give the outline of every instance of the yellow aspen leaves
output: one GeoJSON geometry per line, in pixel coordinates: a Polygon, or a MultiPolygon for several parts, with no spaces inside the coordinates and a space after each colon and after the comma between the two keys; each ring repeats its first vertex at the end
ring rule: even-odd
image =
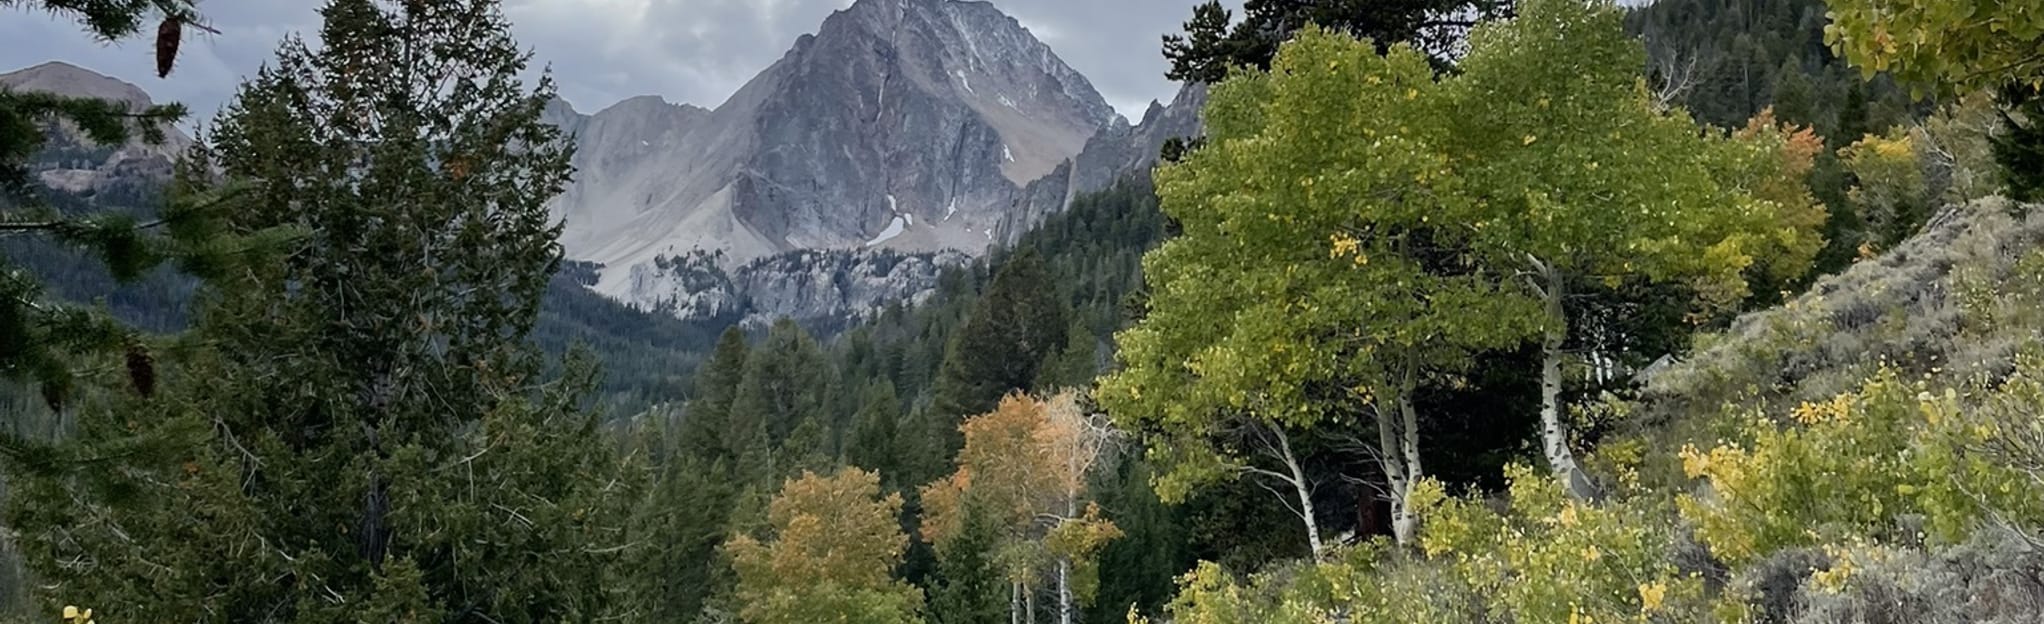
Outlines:
{"type": "Polygon", "coordinates": [[[1344,233],[1338,233],[1330,236],[1331,247],[1330,252],[1330,258],[1340,258],[1359,254],[1360,241],[1351,235],[1344,233]]]}
{"type": "Polygon", "coordinates": [[[62,620],[67,624],[95,624],[93,617],[93,610],[89,609],[81,609],[72,605],[66,605],[62,611],[62,620]]]}
{"type": "Polygon", "coordinates": [[[1661,609],[1665,603],[1669,589],[1665,581],[1657,580],[1650,583],[1639,584],[1638,591],[1641,607],[1641,611],[1643,615],[1651,614],[1661,609]]]}

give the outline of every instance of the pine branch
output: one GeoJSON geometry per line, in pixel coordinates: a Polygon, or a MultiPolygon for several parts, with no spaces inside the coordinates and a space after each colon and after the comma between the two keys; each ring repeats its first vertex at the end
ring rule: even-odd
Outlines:
{"type": "MultiPolygon", "coordinates": [[[[29,234],[48,231],[53,232],[61,231],[67,228],[76,227],[77,223],[73,221],[45,221],[43,222],[0,222],[0,236],[29,234]]],[[[161,227],[168,223],[168,219],[159,218],[151,221],[140,223],[130,227],[134,230],[140,231],[161,227]]]]}

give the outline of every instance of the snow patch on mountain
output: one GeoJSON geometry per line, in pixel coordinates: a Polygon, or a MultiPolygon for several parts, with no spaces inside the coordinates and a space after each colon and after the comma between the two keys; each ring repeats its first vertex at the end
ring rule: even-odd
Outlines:
{"type": "Polygon", "coordinates": [[[880,244],[898,237],[905,231],[906,227],[903,216],[895,215],[884,230],[872,239],[865,242],[863,246],[870,247],[880,244]]]}

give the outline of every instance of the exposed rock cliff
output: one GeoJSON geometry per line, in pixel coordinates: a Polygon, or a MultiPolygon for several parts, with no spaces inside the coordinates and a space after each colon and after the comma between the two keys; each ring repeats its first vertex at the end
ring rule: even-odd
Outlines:
{"type": "Polygon", "coordinates": [[[804,250],[774,255],[725,269],[726,259],[719,254],[699,251],[675,257],[659,256],[651,263],[632,267],[629,291],[638,296],[625,302],[641,309],[660,311],[684,320],[742,317],[745,326],[762,327],[781,317],[790,317],[816,329],[829,329],[872,318],[894,302],[920,303],[934,293],[944,268],[964,263],[969,258],[957,251],[910,253],[881,249],[873,250],[804,250]]]}
{"type": "Polygon", "coordinates": [[[794,250],[884,248],[908,251],[958,250],[976,254],[992,241],[1023,187],[1080,153],[1092,136],[1118,118],[1093,87],[1014,20],[987,3],[940,0],[863,0],[829,17],[816,34],[798,38],[792,50],[713,111],[643,97],[626,100],[588,117],[558,105],[548,116],[579,137],[578,182],[555,203],[565,225],[564,244],[572,257],[607,266],[594,288],[624,301],[658,298],[661,292],[632,292],[647,264],[697,251],[720,252],[736,264],[794,250]]]}

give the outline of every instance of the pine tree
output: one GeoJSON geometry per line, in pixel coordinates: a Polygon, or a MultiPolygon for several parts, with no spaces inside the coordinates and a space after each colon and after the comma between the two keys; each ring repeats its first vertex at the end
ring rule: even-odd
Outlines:
{"type": "Polygon", "coordinates": [[[947,459],[963,443],[954,426],[966,417],[991,411],[1005,393],[1033,390],[1039,369],[1049,356],[1066,343],[1067,312],[1040,254],[1027,249],[1007,258],[949,344],[934,388],[934,408],[929,415],[938,420],[947,459]]]}
{"type": "Polygon", "coordinates": [[[1776,115],[1785,122],[1806,126],[1815,126],[1817,119],[1817,95],[1814,87],[1796,59],[1788,59],[1783,62],[1772,88],[1772,107],[1776,115]]]}
{"type": "Polygon", "coordinates": [[[776,447],[805,419],[815,418],[821,421],[825,416],[829,367],[816,340],[791,320],[782,319],[773,325],[765,339],[745,357],[744,374],[733,395],[728,420],[734,431],[748,431],[757,428],[767,432],[769,443],[776,447]]]}
{"type": "MultiPolygon", "coordinates": [[[[1164,35],[1163,55],[1172,63],[1165,77],[1175,81],[1206,83],[1217,83],[1225,79],[1231,62],[1237,62],[1228,37],[1232,14],[1217,0],[1210,0],[1194,7],[1192,19],[1182,25],[1186,35],[1164,35]]],[[[1164,155],[1166,161],[1176,161],[1183,153],[1184,142],[1175,137],[1166,143],[1164,155]]]]}
{"type": "Polygon", "coordinates": [[[733,429],[729,418],[734,397],[743,378],[749,349],[743,330],[734,326],[723,333],[709,359],[698,371],[695,379],[693,398],[689,403],[681,434],[681,447],[701,459],[736,458],[739,443],[724,436],[733,429]]]}
{"type": "MultiPolygon", "coordinates": [[[[237,264],[263,262],[249,253],[286,236],[281,231],[248,237],[228,237],[221,229],[231,189],[185,194],[158,211],[158,217],[145,223],[121,211],[101,209],[55,210],[45,202],[40,185],[29,173],[26,163],[46,145],[48,126],[67,125],[95,144],[117,146],[136,140],[161,145],[167,128],[187,115],[182,104],[164,104],[138,109],[121,102],[0,89],[0,236],[34,236],[97,256],[115,281],[133,282],[158,265],[171,264],[200,278],[227,275],[237,264]]],[[[154,357],[144,336],[94,309],[53,301],[40,282],[0,257],[0,379],[37,383],[48,406],[59,409],[79,390],[77,369],[93,358],[112,355],[129,371],[126,384],[135,394],[148,395],[154,391],[154,357]]],[[[12,0],[1,6],[39,9],[80,24],[94,37],[112,42],[133,37],[149,19],[160,19],[156,50],[159,68],[166,76],[175,59],[185,26],[198,24],[198,15],[189,0],[133,0],[83,3],[46,0],[12,0]]],[[[93,452],[61,449],[10,435],[0,435],[0,457],[42,469],[57,467],[65,456],[93,452]]]]}
{"type": "MultiPolygon", "coordinates": [[[[0,190],[16,201],[33,198],[34,186],[23,164],[41,148],[47,137],[41,126],[45,122],[60,119],[73,124],[95,143],[117,146],[139,132],[147,143],[162,143],[166,126],[184,118],[186,108],[176,104],[157,105],[139,111],[115,101],[0,90],[0,190]]],[[[160,19],[155,50],[160,75],[167,75],[174,64],[186,25],[202,27],[192,0],[120,0],[89,2],[57,0],[5,0],[0,7],[39,10],[60,19],[77,23],[96,39],[112,42],[136,36],[150,19],[160,19]]],[[[9,218],[6,231],[33,231],[62,232],[56,223],[34,228],[9,218]]]]}
{"type": "Polygon", "coordinates": [[[971,496],[964,504],[960,530],[937,549],[937,578],[930,590],[930,619],[937,624],[996,624],[1007,618],[1006,596],[1008,589],[993,558],[993,552],[1001,538],[1001,523],[971,496]]]}
{"type": "Polygon", "coordinates": [[[805,472],[828,472],[832,466],[835,455],[831,446],[828,432],[820,420],[813,416],[805,418],[794,428],[783,442],[779,454],[783,459],[779,467],[782,477],[793,477],[805,472]]]}
{"type": "Polygon", "coordinates": [[[2044,94],[2020,85],[2010,85],[2003,88],[1999,100],[2005,110],[2002,114],[2002,131],[1993,138],[1992,150],[2007,187],[2006,192],[2011,199],[2022,202],[2044,202],[2044,94]]]}
{"type": "Polygon", "coordinates": [[[622,474],[583,405],[595,375],[586,362],[570,361],[561,378],[548,379],[526,338],[560,251],[545,203],[568,183],[570,150],[539,116],[554,92],[546,77],[530,91],[519,81],[526,64],[495,1],[457,0],[385,8],[368,0],[335,0],[324,8],[320,47],[288,40],[274,63],[244,85],[178,183],[184,192],[207,192],[239,179],[264,181],[236,201],[228,224],[236,234],[286,227],[304,233],[281,261],[248,267],[214,283],[203,299],[189,358],[166,375],[159,399],[80,414],[81,438],[191,426],[209,433],[177,461],[123,471],[114,490],[96,490],[64,477],[11,479],[7,524],[18,531],[37,577],[63,593],[39,598],[113,606],[151,620],[207,622],[460,621],[528,622],[599,619],[618,607],[610,573],[627,547],[618,531],[637,480],[622,474]]]}
{"type": "Polygon", "coordinates": [[[1176,81],[1216,83],[1225,78],[1229,66],[1268,70],[1280,46],[1308,24],[1376,42],[1381,53],[1393,44],[1406,43],[1431,52],[1450,52],[1465,31],[1478,20],[1510,14],[1512,2],[1499,0],[1248,0],[1243,4],[1244,18],[1234,23],[1231,14],[1218,0],[1196,5],[1192,20],[1184,24],[1185,35],[1164,35],[1162,52],[1171,65],[1166,77],[1176,81]]]}
{"type": "Polygon", "coordinates": [[[1039,370],[1038,379],[1033,386],[1040,389],[1063,388],[1076,388],[1089,385],[1099,370],[1098,341],[1090,329],[1076,317],[1067,330],[1066,342],[1060,350],[1049,356],[1039,370]]]}
{"type": "Polygon", "coordinates": [[[637,505],[629,529],[633,542],[642,546],[628,555],[630,613],[635,620],[685,623],[694,619],[714,597],[729,593],[734,580],[717,550],[728,536],[727,521],[738,486],[728,479],[728,463],[705,463],[690,457],[684,457],[657,470],[652,492],[637,505]]]}
{"type": "Polygon", "coordinates": [[[1159,500],[1150,485],[1154,472],[1146,461],[1131,459],[1123,462],[1116,471],[1105,471],[1093,489],[1101,493],[1100,504],[1109,510],[1115,523],[1126,534],[1126,538],[1109,543],[1100,554],[1100,583],[1097,597],[1085,621],[1110,621],[1124,616],[1132,605],[1145,613],[1155,612],[1170,599],[1175,589],[1172,579],[1191,567],[1195,560],[1190,550],[1186,528],[1180,522],[1181,511],[1159,500]]]}
{"type": "Polygon", "coordinates": [[[892,383],[883,379],[871,384],[862,395],[862,404],[856,415],[853,432],[846,446],[844,455],[847,464],[880,474],[884,483],[895,489],[905,484],[897,480],[903,476],[904,467],[902,454],[897,445],[902,409],[892,383]]]}

